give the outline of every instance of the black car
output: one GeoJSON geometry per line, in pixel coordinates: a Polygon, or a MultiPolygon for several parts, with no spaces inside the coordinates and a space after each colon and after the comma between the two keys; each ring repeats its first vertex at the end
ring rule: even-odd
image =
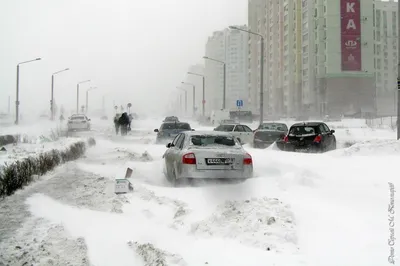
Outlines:
{"type": "Polygon", "coordinates": [[[306,152],[324,152],[336,149],[336,139],[334,135],[335,131],[330,129],[325,123],[321,122],[308,122],[304,123],[297,123],[291,126],[288,133],[284,138],[283,142],[285,151],[306,152]]]}
{"type": "Polygon", "coordinates": [[[259,126],[254,132],[254,136],[253,145],[254,148],[266,148],[272,144],[277,141],[283,140],[287,133],[288,133],[288,129],[287,125],[283,123],[278,123],[270,122],[268,123],[264,123],[259,126]]]}
{"type": "Polygon", "coordinates": [[[156,141],[157,144],[163,144],[171,142],[178,134],[184,131],[195,131],[191,127],[189,123],[183,122],[164,122],[160,127],[160,129],[155,129],[154,132],[157,132],[157,136],[156,141]]]}
{"type": "Polygon", "coordinates": [[[179,121],[178,117],[174,116],[170,116],[166,117],[163,121],[164,122],[179,122],[179,121]]]}

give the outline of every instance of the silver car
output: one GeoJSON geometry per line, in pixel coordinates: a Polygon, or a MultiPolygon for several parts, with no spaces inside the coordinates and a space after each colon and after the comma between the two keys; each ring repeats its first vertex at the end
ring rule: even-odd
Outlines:
{"type": "Polygon", "coordinates": [[[205,132],[185,131],[176,136],[172,142],[167,144],[167,149],[163,156],[165,162],[164,167],[164,173],[166,177],[171,183],[176,184],[178,180],[189,179],[247,179],[252,177],[253,173],[253,163],[251,155],[245,151],[236,137],[226,132],[205,132]]]}

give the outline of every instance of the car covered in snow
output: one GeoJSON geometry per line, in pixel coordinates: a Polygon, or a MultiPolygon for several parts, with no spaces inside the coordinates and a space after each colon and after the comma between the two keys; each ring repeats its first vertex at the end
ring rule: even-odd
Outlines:
{"type": "Polygon", "coordinates": [[[213,130],[215,131],[226,132],[230,132],[231,134],[239,139],[240,143],[244,144],[251,143],[253,142],[254,134],[252,129],[251,129],[246,125],[245,125],[238,123],[226,123],[228,124],[224,124],[220,125],[213,130]]]}
{"type": "Polygon", "coordinates": [[[171,141],[180,133],[184,131],[195,131],[191,127],[189,123],[183,122],[163,122],[159,129],[153,129],[155,130],[153,131],[157,133],[156,142],[158,144],[163,144],[167,143],[171,141]]]}
{"type": "Polygon", "coordinates": [[[68,130],[69,131],[88,130],[88,132],[91,128],[91,119],[89,119],[86,115],[82,114],[74,114],[68,118],[68,124],[67,122],[68,130]]]}
{"type": "Polygon", "coordinates": [[[288,131],[288,129],[287,125],[283,123],[267,122],[266,123],[262,123],[254,132],[254,136],[253,145],[254,148],[266,148],[272,144],[277,141],[282,141],[286,135],[288,131]]]}
{"type": "Polygon", "coordinates": [[[167,149],[163,156],[164,162],[164,173],[167,179],[174,185],[181,180],[190,179],[228,179],[245,180],[253,176],[253,163],[252,156],[244,150],[238,139],[229,133],[216,131],[206,132],[195,132],[187,131],[179,134],[174,138],[172,142],[167,144],[167,149]]]}
{"type": "Polygon", "coordinates": [[[288,133],[284,138],[283,142],[285,151],[303,152],[310,153],[315,153],[324,152],[336,149],[336,138],[334,134],[336,130],[331,130],[325,123],[321,122],[306,122],[302,123],[297,123],[291,126],[288,133]]]}
{"type": "Polygon", "coordinates": [[[165,122],[179,122],[179,121],[178,117],[174,116],[168,116],[162,121],[165,122]]]}

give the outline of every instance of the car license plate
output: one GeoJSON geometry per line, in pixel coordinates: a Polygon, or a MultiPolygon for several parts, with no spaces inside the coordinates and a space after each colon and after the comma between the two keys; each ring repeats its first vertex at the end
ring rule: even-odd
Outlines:
{"type": "Polygon", "coordinates": [[[209,165],[229,165],[234,163],[234,158],[206,158],[206,164],[209,165]]]}

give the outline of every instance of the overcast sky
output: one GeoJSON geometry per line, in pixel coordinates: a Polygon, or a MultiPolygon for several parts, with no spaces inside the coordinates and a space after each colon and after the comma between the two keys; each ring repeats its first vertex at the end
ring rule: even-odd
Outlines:
{"type": "Polygon", "coordinates": [[[130,102],[141,111],[158,109],[165,106],[164,102],[176,94],[176,86],[184,79],[188,66],[202,62],[207,38],[213,31],[222,29],[233,24],[247,24],[247,0],[0,0],[0,112],[7,110],[8,96],[11,96],[12,110],[15,108],[16,69],[17,63],[41,57],[42,61],[25,64],[20,67],[20,107],[22,113],[48,111],[50,107],[51,74],[68,67],[72,70],[57,75],[55,81],[55,98],[58,105],[63,105],[69,110],[76,107],[76,82],[91,79],[91,83],[81,84],[81,104],[85,103],[85,90],[91,86],[99,87],[97,91],[90,92],[91,108],[101,108],[101,98],[106,95],[107,107],[112,107],[113,101],[120,105],[130,102]]]}

